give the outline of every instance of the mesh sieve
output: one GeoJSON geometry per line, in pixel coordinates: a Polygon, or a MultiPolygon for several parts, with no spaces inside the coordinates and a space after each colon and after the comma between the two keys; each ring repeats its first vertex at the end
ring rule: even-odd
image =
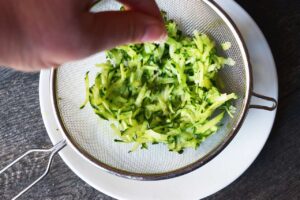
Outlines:
{"type": "MultiPolygon", "coordinates": [[[[116,137],[110,127],[110,123],[99,119],[94,113],[90,105],[81,111],[79,108],[85,98],[84,77],[86,72],[90,70],[90,80],[94,80],[95,76],[99,69],[95,68],[95,64],[105,62],[105,57],[104,53],[100,53],[89,58],[78,62],[66,64],[55,70],[52,70],[52,78],[53,104],[60,127],[71,145],[83,156],[98,166],[106,170],[115,174],[136,179],[149,180],[161,179],[173,177],[186,173],[202,165],[211,159],[225,147],[234,136],[238,130],[242,122],[249,104],[249,99],[251,88],[251,69],[248,62],[247,53],[240,36],[237,30],[231,21],[227,16],[215,2],[208,0],[156,0],[161,10],[166,11],[170,19],[174,19],[179,25],[180,29],[186,34],[191,35],[194,30],[207,34],[219,44],[226,42],[231,42],[232,46],[228,51],[224,52],[219,49],[220,53],[236,61],[236,65],[232,67],[226,67],[221,71],[219,76],[224,85],[223,92],[235,92],[240,98],[234,102],[237,109],[234,118],[226,117],[223,122],[224,126],[215,134],[210,137],[202,144],[198,150],[188,149],[181,155],[175,153],[169,152],[164,145],[151,145],[148,150],[139,150],[133,153],[128,153],[132,146],[129,144],[118,144],[113,141],[116,137]]],[[[121,6],[117,3],[110,0],[104,0],[94,7],[93,11],[118,10],[121,6]]]]}

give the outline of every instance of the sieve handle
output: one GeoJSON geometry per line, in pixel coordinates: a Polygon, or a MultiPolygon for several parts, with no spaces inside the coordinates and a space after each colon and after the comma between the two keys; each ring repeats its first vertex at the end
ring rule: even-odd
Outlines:
{"type": "Polygon", "coordinates": [[[277,99],[276,101],[274,98],[273,98],[258,94],[254,92],[252,92],[252,96],[255,97],[268,101],[273,103],[273,105],[271,106],[255,105],[250,105],[249,108],[252,109],[259,109],[263,110],[272,111],[276,109],[278,105],[277,99]]]}
{"type": "Polygon", "coordinates": [[[13,199],[14,200],[18,198],[23,194],[26,192],[41,180],[47,175],[50,169],[53,159],[54,156],[67,145],[66,140],[62,140],[51,148],[49,149],[33,149],[28,151],[8,165],[1,170],[0,171],[0,175],[15,164],[28,155],[32,153],[38,153],[36,152],[45,153],[50,153],[49,159],[48,162],[46,169],[43,174],[39,177],[33,182],[19,193],[11,199],[13,199]]]}

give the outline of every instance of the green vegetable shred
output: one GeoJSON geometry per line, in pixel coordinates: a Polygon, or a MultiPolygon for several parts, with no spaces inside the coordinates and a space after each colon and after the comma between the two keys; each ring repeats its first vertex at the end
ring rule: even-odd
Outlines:
{"type": "MultiPolygon", "coordinates": [[[[206,35],[195,31],[193,37],[183,35],[174,21],[167,19],[164,12],[165,25],[169,36],[165,43],[154,43],[134,44],[117,47],[106,52],[108,62],[96,65],[100,68],[93,85],[89,87],[88,72],[85,78],[87,99],[82,108],[89,102],[97,115],[101,118],[112,122],[111,126],[117,135],[116,143],[134,143],[131,152],[139,148],[147,149],[149,144],[164,143],[170,151],[182,153],[185,148],[192,148],[197,149],[204,140],[220,128],[220,123],[227,112],[232,118],[235,109],[230,101],[238,97],[234,94],[221,93],[216,85],[218,71],[226,65],[232,65],[236,63],[230,58],[225,58],[217,54],[215,42],[206,35]]],[[[229,49],[231,45],[227,42],[221,45],[225,51],[229,49]]]]}

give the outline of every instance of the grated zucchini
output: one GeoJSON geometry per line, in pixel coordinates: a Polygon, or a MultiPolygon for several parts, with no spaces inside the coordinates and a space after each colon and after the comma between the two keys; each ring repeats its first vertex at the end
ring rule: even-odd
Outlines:
{"type": "MultiPolygon", "coordinates": [[[[168,38],[164,44],[149,43],[120,46],[106,52],[107,62],[96,65],[102,69],[97,76],[94,85],[89,88],[88,72],[85,77],[87,98],[82,108],[89,102],[97,115],[101,118],[112,122],[111,126],[117,136],[116,142],[133,143],[132,152],[139,148],[147,149],[149,144],[163,143],[171,151],[182,153],[185,148],[192,148],[197,149],[202,142],[220,128],[220,124],[226,111],[233,118],[234,108],[230,101],[238,98],[234,93],[230,94],[221,93],[216,85],[216,77],[220,69],[226,65],[232,65],[236,63],[230,58],[225,58],[218,55],[215,42],[206,35],[195,31],[193,37],[183,35],[174,21],[168,20],[164,14],[165,23],[168,34],[168,38]]],[[[225,51],[232,46],[228,42],[221,45],[225,51]]]]}

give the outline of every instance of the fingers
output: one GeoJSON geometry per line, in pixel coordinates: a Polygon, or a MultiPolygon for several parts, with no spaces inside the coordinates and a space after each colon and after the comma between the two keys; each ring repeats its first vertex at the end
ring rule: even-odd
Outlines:
{"type": "MultiPolygon", "coordinates": [[[[123,12],[115,11],[92,13],[85,11],[81,11],[77,16],[80,20],[79,24],[82,24],[78,31],[72,32],[72,36],[63,39],[59,44],[51,45],[49,46],[54,46],[51,52],[47,51],[45,55],[42,56],[42,61],[47,65],[51,64],[52,65],[58,65],[73,60],[78,60],[86,57],[101,51],[110,49],[123,44],[160,41],[165,39],[167,35],[163,21],[161,17],[160,12],[154,0],[120,0],[118,1],[126,5],[127,10],[123,12]]],[[[87,6],[86,2],[79,6],[82,8],[87,6]]],[[[90,6],[91,1],[87,1],[89,6],[90,6]]]]}
{"type": "Polygon", "coordinates": [[[93,53],[107,49],[110,49],[116,46],[123,44],[144,42],[157,41],[163,40],[166,36],[164,25],[157,18],[134,11],[116,12],[112,12],[104,12],[95,14],[89,13],[83,18],[84,22],[84,30],[82,36],[83,45],[87,46],[89,51],[91,51],[87,53],[93,53]]]}

